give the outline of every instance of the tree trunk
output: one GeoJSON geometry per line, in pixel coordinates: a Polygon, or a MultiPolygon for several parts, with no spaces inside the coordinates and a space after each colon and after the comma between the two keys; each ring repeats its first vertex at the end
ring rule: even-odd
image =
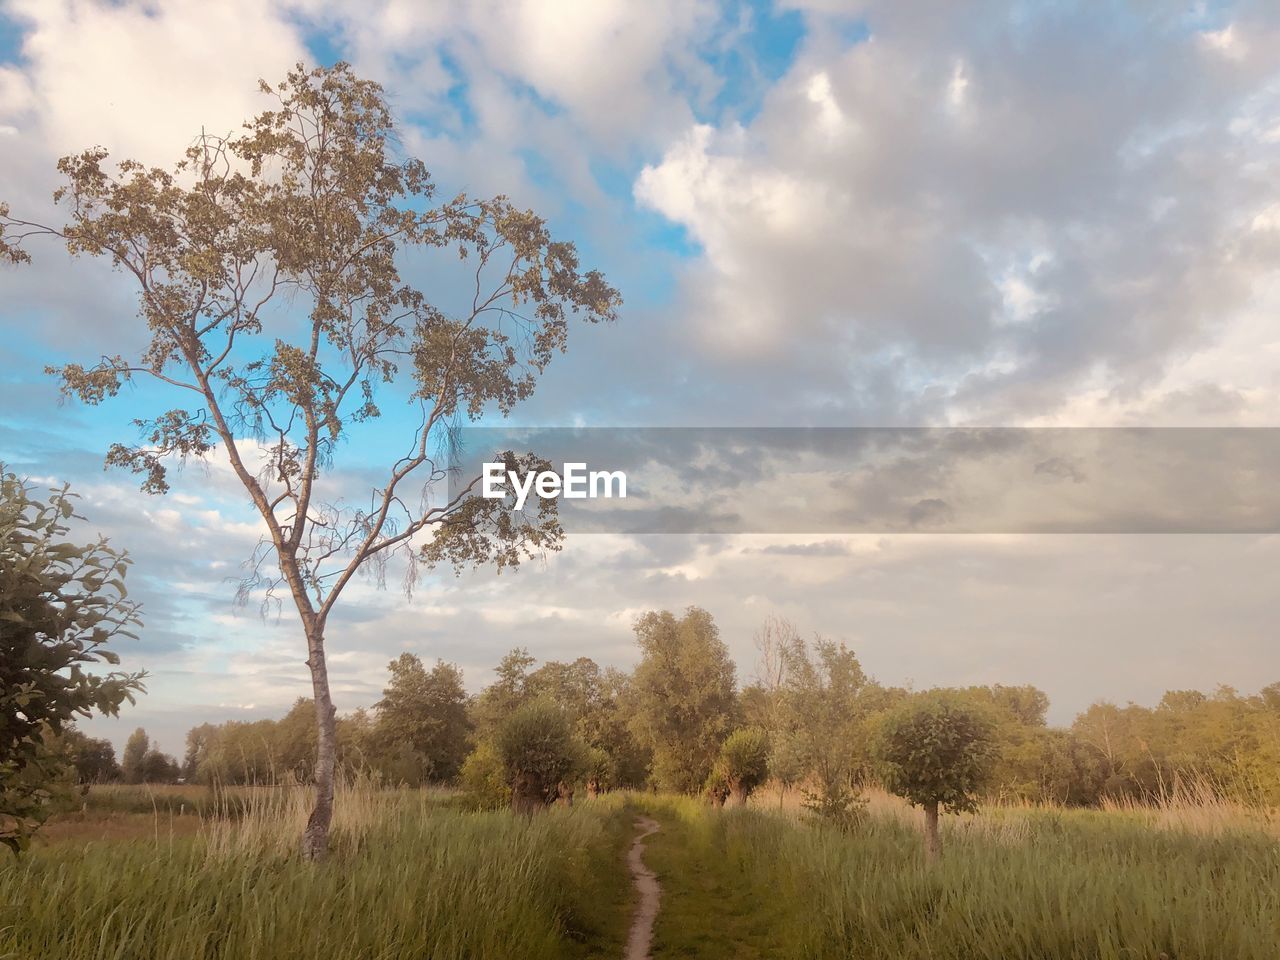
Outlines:
{"type": "Polygon", "coordinates": [[[307,638],[309,655],[307,663],[311,672],[317,723],[317,754],[314,775],[315,803],[303,835],[302,852],[305,859],[319,862],[327,856],[329,833],[333,811],[336,758],[336,712],[331,698],[325,657],[323,636],[317,629],[309,629],[307,638]]]}
{"type": "Polygon", "coordinates": [[[729,791],[729,795],[733,806],[746,806],[748,796],[748,792],[744,784],[740,781],[735,780],[730,782],[729,791]]]}
{"type": "Polygon", "coordinates": [[[935,864],[939,862],[942,848],[939,827],[939,805],[937,801],[931,801],[924,806],[925,818],[925,845],[926,863],[935,864]]]}
{"type": "Polygon", "coordinates": [[[511,803],[513,812],[531,816],[546,804],[546,792],[539,780],[531,775],[522,773],[514,777],[511,786],[511,803]]]}

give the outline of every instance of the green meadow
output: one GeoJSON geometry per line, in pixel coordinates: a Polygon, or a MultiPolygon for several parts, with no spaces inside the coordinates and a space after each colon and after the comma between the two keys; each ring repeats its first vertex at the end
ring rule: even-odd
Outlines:
{"type": "Polygon", "coordinates": [[[462,795],[450,791],[377,789],[357,783],[340,795],[332,856],[322,865],[302,861],[295,848],[310,796],[300,788],[240,788],[221,796],[205,788],[94,787],[78,811],[58,817],[29,851],[0,864],[0,956],[8,960],[421,960],[622,957],[635,898],[623,857],[641,813],[657,818],[662,828],[647,840],[643,859],[659,875],[661,898],[652,947],[653,958],[845,958],[925,960],[1092,958],[1099,960],[1273,960],[1280,952],[1280,850],[1273,822],[1261,812],[1213,804],[1085,810],[1024,806],[983,808],[978,814],[943,819],[945,855],[936,867],[924,864],[916,812],[877,790],[862,816],[841,829],[811,821],[789,797],[762,790],[746,808],[718,809],[698,800],[666,794],[616,793],[527,816],[467,809],[462,795]]]}

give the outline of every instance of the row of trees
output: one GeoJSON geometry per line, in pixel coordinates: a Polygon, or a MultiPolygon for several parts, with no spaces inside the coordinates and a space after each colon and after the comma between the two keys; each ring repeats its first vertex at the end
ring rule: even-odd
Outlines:
{"type": "MultiPolygon", "coordinates": [[[[887,725],[892,718],[937,709],[936,698],[963,723],[976,716],[983,747],[981,771],[968,779],[987,796],[1088,806],[1109,798],[1153,799],[1192,779],[1223,795],[1247,801],[1280,802],[1280,684],[1247,698],[1225,688],[1213,695],[1171,691],[1155,708],[1096,704],[1065,729],[1047,725],[1048,696],[1032,686],[978,686],[921,694],[879,683],[865,673],[855,653],[842,643],[820,638],[806,640],[786,621],[770,620],[759,630],[757,676],[740,687],[732,659],[709,612],[694,607],[681,614],[647,613],[634,625],[641,659],[632,673],[601,667],[589,658],[539,664],[524,649],[503,657],[493,682],[476,696],[467,696],[459,668],[441,661],[429,668],[408,652],[393,661],[383,698],[371,708],[338,718],[338,762],[347,769],[372,771],[392,783],[462,783],[481,803],[529,808],[584,791],[647,787],[707,795],[716,802],[743,802],[766,777],[800,793],[813,809],[835,818],[854,814],[862,786],[893,778],[887,725]]],[[[236,783],[309,780],[316,745],[311,702],[301,698],[282,719],[197,726],[189,734],[182,774],[192,781],[236,783]]]]}
{"type": "MultiPolygon", "coordinates": [[[[539,664],[523,649],[512,650],[497,666],[495,680],[475,697],[466,693],[460,668],[442,661],[429,668],[408,652],[391,662],[384,696],[371,708],[337,718],[337,753],[341,767],[399,784],[460,783],[478,805],[530,812],[555,801],[571,802],[575,792],[648,787],[689,794],[702,793],[713,803],[743,804],[766,778],[799,792],[812,812],[843,825],[858,819],[865,785],[880,782],[924,809],[929,855],[939,853],[939,811],[967,810],[984,796],[1090,805],[1109,797],[1147,800],[1170,794],[1188,780],[1235,799],[1273,804],[1280,801],[1280,684],[1247,697],[1225,687],[1214,694],[1172,690],[1153,708],[1096,703],[1065,730],[1048,727],[1046,694],[1030,686],[973,686],[915,693],[875,682],[844,643],[804,638],[786,621],[768,620],[755,638],[760,654],[756,678],[739,689],[735,667],[710,613],[692,607],[683,614],[649,612],[634,625],[642,658],[633,673],[601,667],[589,658],[539,664]]],[[[155,748],[142,728],[132,734],[119,764],[108,741],[89,738],[69,724],[45,743],[45,759],[60,761],[78,782],[276,783],[311,780],[316,749],[313,702],[300,698],[281,719],[202,725],[190,730],[182,764],[155,748]]]]}
{"type": "Polygon", "coordinates": [[[108,739],[89,737],[72,723],[67,723],[59,733],[46,737],[44,744],[45,753],[52,761],[49,780],[82,786],[107,783],[150,784],[176,783],[183,778],[184,770],[176,759],[155,747],[144,729],[139,727],[130,736],[121,757],[117,759],[114,747],[108,739]]]}

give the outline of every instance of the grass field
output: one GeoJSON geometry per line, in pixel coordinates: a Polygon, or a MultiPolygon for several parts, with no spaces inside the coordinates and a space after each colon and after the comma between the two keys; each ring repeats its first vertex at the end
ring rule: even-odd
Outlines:
{"type": "Polygon", "coordinates": [[[339,797],[332,859],[318,867],[300,862],[294,852],[305,814],[304,790],[267,790],[247,800],[238,818],[220,819],[168,812],[120,814],[129,792],[103,796],[107,810],[84,810],[76,838],[41,841],[28,855],[0,866],[0,956],[10,960],[182,960],[213,958],[233,960],[522,957],[537,958],[614,957],[621,953],[628,913],[629,879],[617,868],[631,830],[620,797],[568,810],[554,809],[530,822],[501,813],[475,813],[458,809],[445,794],[357,789],[339,797]],[[107,839],[85,840],[94,822],[107,827],[107,839]],[[184,816],[195,821],[195,829],[169,829],[184,816]]]}
{"type": "Polygon", "coordinates": [[[1002,807],[946,823],[944,861],[938,870],[923,865],[915,813],[892,798],[876,795],[864,823],[847,832],[809,824],[787,797],[761,795],[749,809],[717,811],[691,799],[650,795],[616,795],[546,812],[529,821],[500,813],[471,813],[447,792],[382,791],[356,785],[340,797],[334,856],[319,868],[299,862],[294,851],[306,808],[306,792],[290,789],[244,791],[219,799],[198,788],[95,790],[84,809],[51,825],[49,834],[21,859],[0,861],[0,958],[7,960],[270,960],[413,960],[621,957],[633,894],[622,861],[636,814],[646,811],[663,825],[647,842],[645,858],[663,887],[653,949],[654,958],[829,958],[930,960],[1095,958],[1102,960],[1271,960],[1280,957],[1280,849],[1272,822],[1257,814],[1205,804],[1177,809],[1067,810],[1002,807]]]}
{"type": "Polygon", "coordinates": [[[951,823],[942,868],[929,870],[921,861],[919,832],[906,816],[874,815],[852,833],[801,827],[785,816],[748,810],[713,814],[689,801],[665,798],[645,804],[668,828],[653,838],[649,860],[667,888],[655,935],[656,957],[903,958],[907,960],[952,960],[1030,958],[1273,960],[1280,955],[1280,847],[1264,831],[1244,826],[1208,831],[1154,825],[1138,814],[1091,811],[1003,811],[951,823]],[[740,946],[722,953],[716,928],[740,946]]]}

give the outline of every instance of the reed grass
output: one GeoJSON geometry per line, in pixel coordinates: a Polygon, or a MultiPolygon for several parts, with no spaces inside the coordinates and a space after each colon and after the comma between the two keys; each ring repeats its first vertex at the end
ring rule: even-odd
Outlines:
{"type": "Polygon", "coordinates": [[[457,809],[422,791],[378,791],[356,784],[338,798],[331,859],[320,865],[301,862],[296,851],[307,802],[301,789],[250,792],[236,818],[210,818],[194,838],[164,833],[162,817],[154,840],[50,845],[0,865],[0,958],[11,960],[395,960],[614,956],[621,952],[629,892],[621,852],[631,830],[620,799],[603,799],[529,819],[457,809]]]}

